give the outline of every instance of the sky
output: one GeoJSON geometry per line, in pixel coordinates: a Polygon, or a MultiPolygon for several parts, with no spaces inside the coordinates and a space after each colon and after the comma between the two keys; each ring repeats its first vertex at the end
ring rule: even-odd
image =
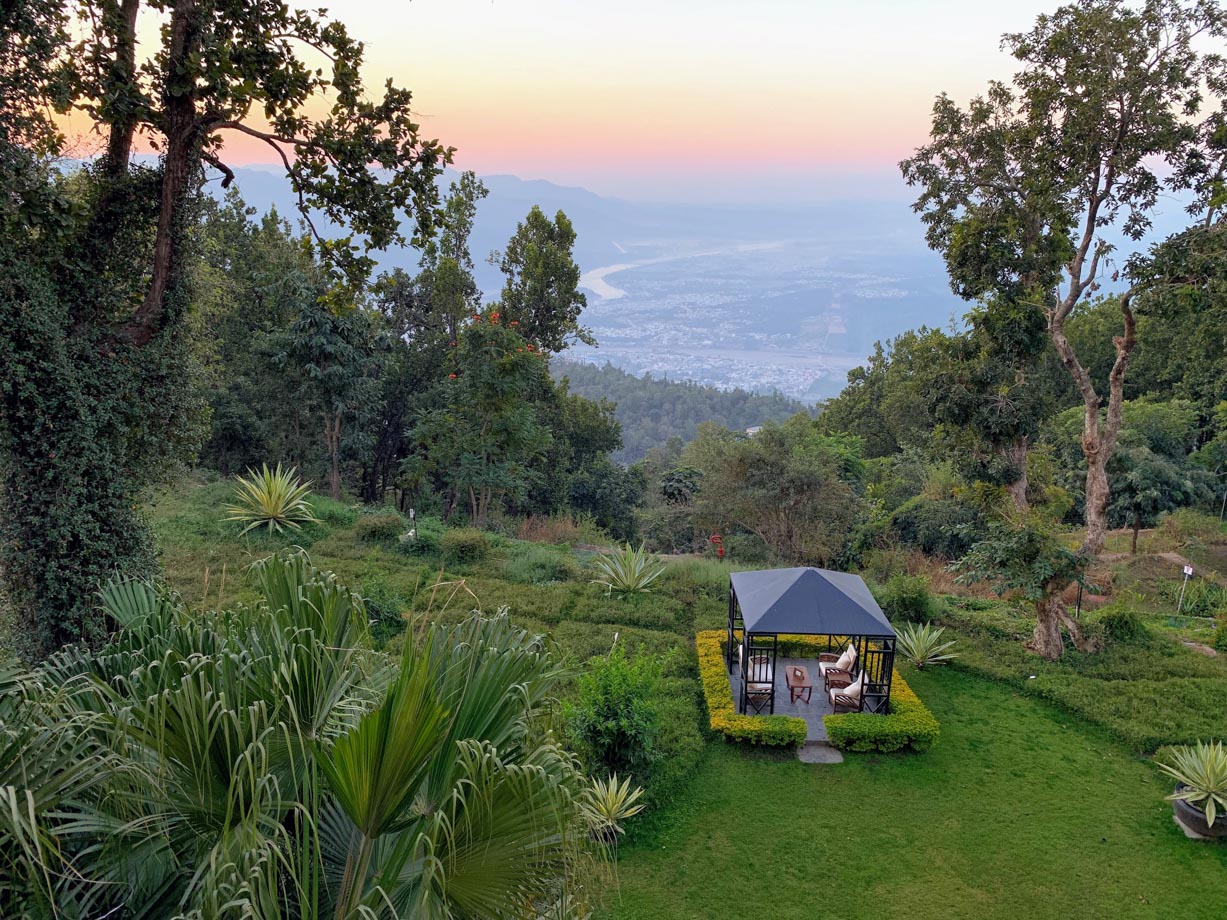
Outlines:
{"type": "MultiPolygon", "coordinates": [[[[412,90],[425,132],[458,149],[456,166],[480,173],[545,179],[631,200],[774,204],[842,197],[906,197],[895,164],[926,139],[932,99],[943,90],[962,101],[1015,69],[998,47],[1002,32],[1027,30],[1038,13],[1054,9],[1057,3],[953,0],[520,0],[323,0],[332,10],[367,47],[367,84],[378,88],[388,76],[412,90]]],[[[230,158],[243,166],[266,159],[269,152],[254,145],[231,147],[230,158]]]]}

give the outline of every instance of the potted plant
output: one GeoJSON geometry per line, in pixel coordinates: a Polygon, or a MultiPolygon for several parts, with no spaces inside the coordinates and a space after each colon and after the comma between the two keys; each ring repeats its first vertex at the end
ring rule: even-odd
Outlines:
{"type": "Polygon", "coordinates": [[[1171,748],[1166,761],[1160,764],[1161,769],[1176,780],[1175,792],[1166,798],[1172,801],[1175,818],[1187,830],[1200,837],[1227,837],[1227,750],[1221,741],[1171,748]]]}

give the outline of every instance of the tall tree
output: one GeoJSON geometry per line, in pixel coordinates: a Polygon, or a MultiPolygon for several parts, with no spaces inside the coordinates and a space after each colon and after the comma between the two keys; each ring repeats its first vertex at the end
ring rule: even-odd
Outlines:
{"type": "Polygon", "coordinates": [[[1225,19],[1214,0],[1147,0],[1138,6],[1118,0],[1078,0],[1038,19],[1032,31],[1004,36],[1004,46],[1023,65],[1010,84],[995,82],[964,110],[943,93],[934,106],[930,142],[900,164],[907,182],[921,190],[914,208],[923,215],[929,244],[944,255],[954,292],[971,299],[989,295],[1031,305],[1042,313],[1047,333],[1075,385],[1084,408],[1082,447],[1086,457],[1086,535],[1081,552],[1092,555],[1101,550],[1106,531],[1109,490],[1107,467],[1118,438],[1125,376],[1136,342],[1135,287],[1119,298],[1120,320],[1106,392],[1107,413],[1099,415],[1105,398],[1066,333],[1066,324],[1080,302],[1101,286],[1113,251],[1113,231],[1137,242],[1149,228],[1153,209],[1163,189],[1193,189],[1195,207],[1209,208],[1222,183],[1221,111],[1206,113],[1206,95],[1221,98],[1225,77],[1222,57],[1199,51],[1197,42],[1222,37],[1225,19]]]}
{"type": "Polygon", "coordinates": [[[506,279],[500,298],[499,316],[504,323],[515,326],[523,337],[536,347],[551,353],[562,351],[573,340],[595,345],[591,332],[579,324],[579,316],[586,304],[586,297],[578,289],[581,272],[572,255],[576,234],[570,221],[560,210],[552,222],[537,206],[533,206],[525,220],[519,224],[505,251],[491,254],[490,261],[500,267],[506,279]]]}
{"type": "Polygon", "coordinates": [[[2,235],[0,309],[0,467],[4,468],[2,570],[19,610],[26,611],[43,648],[85,633],[99,577],[116,568],[148,570],[153,555],[147,533],[134,512],[142,489],[191,453],[203,434],[184,322],[192,296],[191,250],[205,165],[218,169],[226,186],[234,176],[224,161],[223,138],[245,136],[267,146],[282,163],[304,211],[317,210],[350,235],[317,244],[341,284],[362,283],[372,266],[369,250],[404,241],[403,225],[418,242],[432,232],[438,196],[434,180],[451,153],[419,133],[407,91],[388,84],[380,100],[367,99],[361,77],[363,50],[341,24],[281,2],[235,3],[212,0],[85,0],[79,3],[15,0],[0,11],[0,171],[2,235]],[[55,176],[46,164],[63,146],[48,111],[84,112],[107,140],[102,160],[68,180],[55,176]],[[137,61],[137,22],[144,10],[161,28],[148,55],[137,61]],[[142,166],[132,158],[139,137],[161,154],[157,167],[142,166]]]}

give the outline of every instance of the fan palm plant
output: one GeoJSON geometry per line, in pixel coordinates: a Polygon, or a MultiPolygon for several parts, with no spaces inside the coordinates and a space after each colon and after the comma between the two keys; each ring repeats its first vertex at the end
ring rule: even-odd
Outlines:
{"type": "Polygon", "coordinates": [[[942,641],[944,627],[936,626],[926,623],[922,625],[909,623],[903,625],[897,633],[897,647],[900,653],[918,669],[922,669],[926,666],[940,664],[957,657],[957,653],[947,652],[956,644],[954,640],[942,641]]]}
{"type": "Polygon", "coordinates": [[[454,917],[525,918],[564,909],[578,915],[586,909],[583,882],[595,856],[584,797],[587,786],[574,761],[540,726],[561,673],[545,643],[497,616],[474,615],[457,627],[428,627],[396,663],[371,650],[363,601],[298,553],[277,555],[251,567],[260,602],[248,607],[204,614],[186,610],[176,597],[138,582],[118,581],[103,589],[103,603],[122,628],[100,651],[69,648],[32,673],[4,664],[0,674],[0,876],[21,881],[0,888],[0,916],[228,916],[331,918],[454,917]]]}
{"type": "Polygon", "coordinates": [[[648,592],[652,583],[664,572],[664,567],[659,558],[647,551],[642,543],[637,550],[628,543],[623,548],[597,557],[594,561],[594,565],[602,577],[593,579],[592,583],[604,586],[607,594],[623,596],[648,592]]]}
{"type": "Polygon", "coordinates": [[[226,506],[227,520],[246,523],[241,535],[261,526],[266,526],[270,532],[280,533],[286,530],[299,530],[303,524],[317,522],[307,498],[310,493],[311,482],[299,483],[296,468],[283,469],[280,463],[272,471],[265,463],[259,471],[249,470],[247,476],[236,476],[235,504],[226,506]]]}

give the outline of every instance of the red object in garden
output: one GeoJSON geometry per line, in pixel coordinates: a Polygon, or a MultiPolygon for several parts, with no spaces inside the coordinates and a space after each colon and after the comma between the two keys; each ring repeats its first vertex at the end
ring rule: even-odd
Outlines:
{"type": "Polygon", "coordinates": [[[725,554],[721,535],[717,533],[709,537],[709,542],[717,547],[717,556],[719,559],[723,559],[725,554]]]}

